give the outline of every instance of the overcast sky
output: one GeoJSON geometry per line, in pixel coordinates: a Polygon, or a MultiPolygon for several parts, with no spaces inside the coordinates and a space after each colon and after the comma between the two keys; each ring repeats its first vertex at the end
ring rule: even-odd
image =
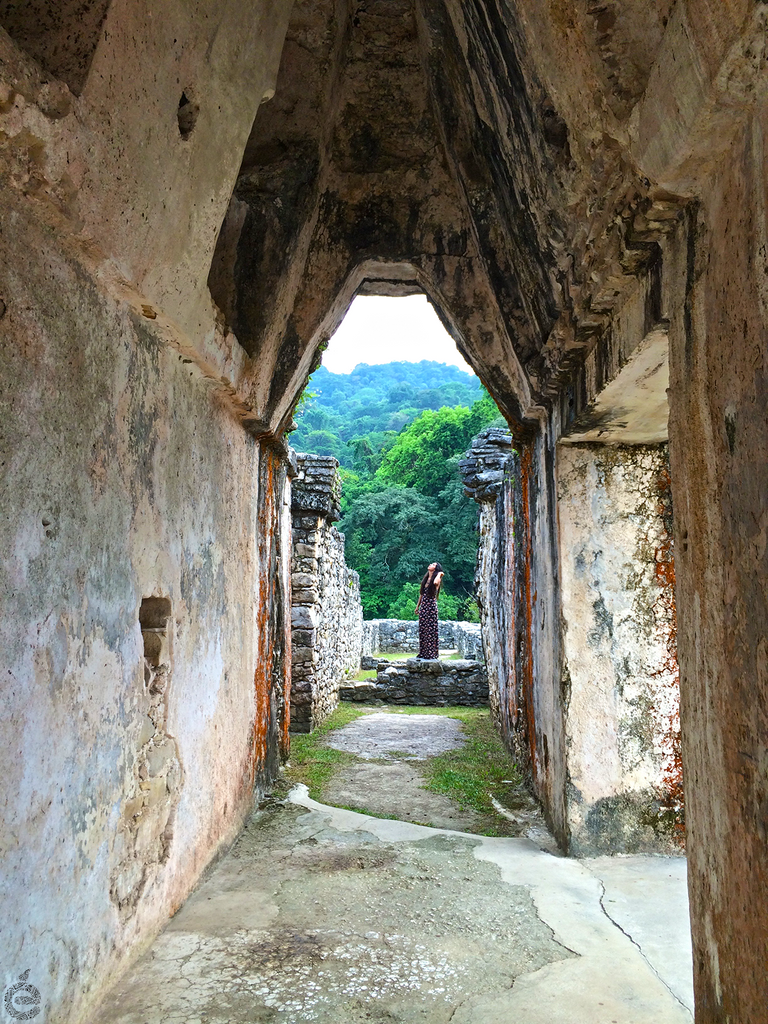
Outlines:
{"type": "Polygon", "coordinates": [[[330,342],[322,360],[324,366],[333,373],[349,373],[358,363],[379,364],[400,361],[418,362],[425,359],[455,365],[468,372],[473,372],[460,355],[453,341],[444,329],[431,305],[423,294],[399,298],[372,296],[359,296],[355,298],[345,318],[330,342]]]}

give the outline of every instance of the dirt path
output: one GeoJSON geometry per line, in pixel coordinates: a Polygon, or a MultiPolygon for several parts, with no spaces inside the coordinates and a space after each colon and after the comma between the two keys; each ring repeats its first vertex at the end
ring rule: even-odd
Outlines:
{"type": "MultiPolygon", "coordinates": [[[[340,765],[322,788],[323,803],[429,826],[479,834],[523,836],[531,839],[541,848],[556,854],[557,846],[535,802],[515,779],[505,781],[495,805],[481,813],[464,802],[430,789],[426,780],[432,759],[453,751],[462,751],[468,741],[461,721],[436,714],[417,714],[369,709],[363,716],[326,735],[324,742],[328,747],[355,755],[355,760],[340,765]]],[[[509,774],[515,773],[510,762],[509,774]]]]}
{"type": "Polygon", "coordinates": [[[362,760],[341,767],[324,789],[324,801],[330,804],[435,827],[468,832],[482,831],[481,816],[444,795],[428,791],[425,787],[423,774],[414,762],[423,762],[438,754],[464,746],[465,741],[460,722],[455,719],[426,715],[405,715],[376,711],[330,734],[327,740],[328,746],[355,754],[362,760]]]}

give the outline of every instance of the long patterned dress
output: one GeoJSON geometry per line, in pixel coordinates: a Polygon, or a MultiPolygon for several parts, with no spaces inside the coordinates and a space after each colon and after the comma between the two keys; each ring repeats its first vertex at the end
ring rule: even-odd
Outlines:
{"type": "Polygon", "coordinates": [[[429,597],[425,593],[422,597],[419,613],[419,652],[418,657],[424,659],[438,659],[438,617],[437,602],[435,597],[429,597]]]}

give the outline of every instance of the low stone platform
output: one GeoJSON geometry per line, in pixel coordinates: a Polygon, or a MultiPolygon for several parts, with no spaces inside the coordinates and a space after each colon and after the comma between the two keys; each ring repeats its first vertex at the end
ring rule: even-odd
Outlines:
{"type": "Polygon", "coordinates": [[[447,661],[411,658],[405,661],[391,661],[366,657],[362,659],[362,668],[376,668],[376,678],[362,681],[350,681],[339,687],[339,699],[347,701],[369,702],[379,700],[386,703],[422,706],[483,706],[488,704],[488,680],[484,665],[476,661],[462,659],[447,661]]]}

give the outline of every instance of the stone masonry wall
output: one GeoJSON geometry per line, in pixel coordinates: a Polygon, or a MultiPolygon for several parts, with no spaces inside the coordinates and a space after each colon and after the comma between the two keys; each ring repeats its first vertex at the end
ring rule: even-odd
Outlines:
{"type": "Polygon", "coordinates": [[[511,754],[521,768],[529,762],[528,721],[523,711],[525,698],[517,646],[515,642],[521,573],[516,561],[514,501],[519,474],[519,460],[513,448],[511,435],[505,430],[489,429],[481,433],[460,465],[465,489],[480,505],[480,538],[476,584],[489,686],[489,698],[492,715],[511,754]]]}
{"type": "Polygon", "coordinates": [[[338,687],[345,677],[359,669],[362,635],[362,609],[358,574],[347,568],[344,558],[344,538],[332,523],[339,518],[339,492],[338,461],[332,457],[298,454],[297,459],[298,473],[292,488],[293,550],[292,565],[292,663],[291,732],[309,732],[329,715],[338,704],[338,687]]]}
{"type": "Polygon", "coordinates": [[[422,706],[483,706],[488,704],[488,680],[485,667],[477,661],[469,660],[446,661],[411,659],[395,662],[363,658],[363,666],[375,667],[377,671],[376,679],[345,683],[340,690],[341,699],[351,701],[380,701],[388,703],[422,706]]]}
{"type": "MultiPolygon", "coordinates": [[[[575,853],[650,851],[669,852],[678,849],[682,835],[682,786],[669,473],[665,446],[558,445],[558,506],[565,660],[559,692],[566,738],[567,778],[565,805],[569,849],[575,853]]],[[[524,534],[523,467],[505,431],[489,430],[480,434],[462,465],[465,486],[480,504],[480,540],[477,580],[492,713],[513,756],[523,766],[531,764],[531,697],[521,650],[529,633],[524,534]]]]}
{"type": "MultiPolygon", "coordinates": [[[[418,620],[375,619],[363,621],[362,656],[370,656],[380,653],[405,653],[418,651],[418,620]]],[[[481,628],[478,623],[438,620],[438,642],[441,650],[457,650],[462,658],[473,660],[483,660],[481,628]]]]}

